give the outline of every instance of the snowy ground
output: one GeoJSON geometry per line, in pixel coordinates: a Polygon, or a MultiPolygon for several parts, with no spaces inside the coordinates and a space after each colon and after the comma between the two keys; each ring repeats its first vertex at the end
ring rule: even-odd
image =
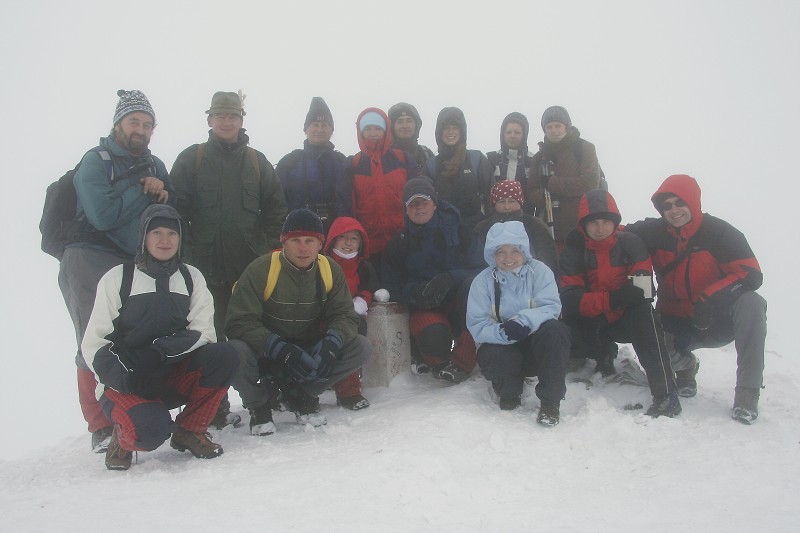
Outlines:
{"type": "Polygon", "coordinates": [[[455,387],[409,371],[395,378],[390,387],[366,390],[373,406],[356,413],[336,407],[332,391],[321,397],[329,425],[316,429],[298,426],[290,413],[277,413],[278,434],[260,438],[249,436],[246,426],[215,432],[215,439],[224,446],[225,455],[213,461],[199,460],[164,445],[154,452],[138,454],[138,462],[127,472],[107,472],[102,456],[88,452],[88,434],[77,433],[39,454],[0,463],[1,531],[83,531],[97,529],[97,523],[112,531],[167,531],[173,528],[238,531],[575,531],[654,532],[669,531],[797,531],[800,518],[796,497],[800,484],[799,372],[796,364],[776,351],[768,350],[760,419],[750,428],[728,418],[734,383],[735,352],[730,348],[698,351],[701,361],[698,397],[683,400],[684,413],[677,419],[652,419],[622,406],[637,401],[649,406],[649,394],[645,388],[604,383],[597,375],[591,388],[570,382],[559,427],[546,430],[533,422],[539,404],[530,385],[522,409],[504,413],[490,402],[487,383],[476,370],[469,381],[455,387]]]}

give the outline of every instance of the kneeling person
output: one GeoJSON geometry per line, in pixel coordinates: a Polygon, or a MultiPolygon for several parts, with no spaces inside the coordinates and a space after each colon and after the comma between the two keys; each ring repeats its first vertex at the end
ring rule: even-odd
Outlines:
{"type": "Polygon", "coordinates": [[[252,435],[267,435],[275,432],[271,408],[278,395],[295,414],[299,423],[309,423],[316,426],[327,423],[325,417],[319,414],[319,394],[359,369],[370,356],[371,348],[366,338],[357,333],[359,320],[341,267],[320,253],[324,244],[323,226],[319,216],[307,209],[296,209],[287,216],[281,234],[283,249],[256,259],[247,267],[234,288],[226,321],[226,333],[239,352],[241,365],[233,384],[251,414],[250,427],[252,435]]]}
{"type": "Polygon", "coordinates": [[[522,223],[517,221],[497,223],[489,230],[484,249],[485,260],[491,265],[475,277],[469,293],[467,311],[467,326],[476,342],[481,344],[476,356],[484,377],[491,381],[493,390],[498,397],[501,409],[508,410],[519,407],[525,376],[539,376],[535,394],[542,401],[536,422],[546,426],[555,426],[560,421],[560,403],[566,391],[565,376],[570,347],[569,330],[558,318],[561,308],[556,282],[551,269],[541,262],[532,258],[529,247],[529,238],[522,223]]]}
{"type": "MultiPolygon", "coordinates": [[[[661,324],[642,288],[633,285],[627,278],[634,276],[643,276],[649,289],[652,285],[652,266],[649,254],[642,240],[632,233],[617,232],[621,217],[613,197],[605,191],[597,189],[584,194],[579,204],[577,229],[567,235],[565,251],[560,255],[561,293],[564,320],[572,329],[572,358],[584,358],[596,354],[610,342],[631,342],[647,376],[654,402],[646,414],[654,417],[663,416],[673,417],[682,412],[661,324]]],[[[612,361],[601,356],[597,364],[613,365],[612,361]]]]}
{"type": "Polygon", "coordinates": [[[180,216],[172,207],[154,203],[143,212],[140,230],[140,244],[135,265],[121,265],[113,268],[100,279],[94,306],[82,345],[83,352],[98,381],[97,396],[104,413],[115,424],[106,456],[106,467],[111,470],[127,470],[131,465],[132,451],[149,451],[157,448],[172,434],[170,445],[180,451],[188,450],[198,458],[215,458],[223,453],[222,447],[211,441],[207,429],[233,378],[238,362],[236,351],[227,343],[216,343],[213,300],[202,275],[196,268],[183,264],[180,255],[182,229],[180,216]],[[169,410],[182,405],[186,406],[173,423],[169,410]]]}

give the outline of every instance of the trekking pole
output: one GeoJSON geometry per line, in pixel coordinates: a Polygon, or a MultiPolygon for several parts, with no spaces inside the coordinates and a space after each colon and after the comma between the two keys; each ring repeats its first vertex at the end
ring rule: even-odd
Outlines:
{"type": "Polygon", "coordinates": [[[542,160],[540,169],[541,175],[544,179],[545,214],[548,230],[552,238],[554,237],[553,201],[550,192],[548,188],[549,184],[549,179],[554,173],[551,162],[550,161],[542,160]]]}

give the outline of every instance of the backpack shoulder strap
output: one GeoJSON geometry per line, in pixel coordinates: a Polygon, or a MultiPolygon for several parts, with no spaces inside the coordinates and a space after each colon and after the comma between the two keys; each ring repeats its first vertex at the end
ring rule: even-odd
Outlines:
{"type": "Polygon", "coordinates": [[[268,301],[275,288],[281,269],[281,265],[279,256],[281,252],[280,250],[272,251],[270,263],[270,268],[267,277],[267,281],[263,295],[263,301],[268,301]]]}
{"type": "MultiPolygon", "coordinates": [[[[97,153],[103,162],[106,172],[108,179],[113,182],[115,177],[114,173],[113,162],[112,156],[108,150],[100,146],[94,147],[90,151],[97,153]]],[[[76,170],[78,168],[76,165],[76,170]]]]}
{"type": "Polygon", "coordinates": [[[256,150],[249,146],[246,147],[246,148],[251,161],[256,173],[257,178],[260,178],[260,166],[258,160],[256,150]]]}
{"type": "Polygon", "coordinates": [[[322,279],[325,288],[325,292],[329,294],[333,286],[332,271],[329,259],[324,255],[320,254],[318,257],[318,263],[320,275],[322,279]]]}
{"type": "Polygon", "coordinates": [[[584,139],[579,137],[576,141],[572,146],[573,148],[573,154],[579,166],[582,162],[582,152],[584,139]]]}
{"type": "Polygon", "coordinates": [[[480,159],[481,153],[477,150],[470,150],[469,152],[471,169],[477,174],[479,171],[480,163],[480,159]]]}
{"type": "Polygon", "coordinates": [[[121,307],[124,306],[131,293],[135,266],[133,262],[128,261],[128,262],[123,263],[123,268],[122,279],[119,292],[121,303],[121,307]]]}
{"type": "Polygon", "coordinates": [[[198,144],[195,162],[195,174],[198,173],[202,163],[206,146],[206,142],[198,144]]]}
{"type": "Polygon", "coordinates": [[[179,266],[179,270],[183,276],[186,286],[188,294],[191,297],[193,293],[194,283],[190,272],[188,268],[185,264],[181,263],[179,266]]]}

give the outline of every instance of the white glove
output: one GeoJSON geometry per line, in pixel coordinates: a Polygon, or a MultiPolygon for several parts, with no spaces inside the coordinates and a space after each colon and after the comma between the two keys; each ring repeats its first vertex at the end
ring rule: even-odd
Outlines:
{"type": "Polygon", "coordinates": [[[374,300],[378,302],[388,302],[390,297],[390,296],[389,292],[385,289],[380,289],[374,292],[374,300]]]}
{"type": "Polygon", "coordinates": [[[365,316],[367,315],[368,307],[367,303],[362,297],[357,296],[353,298],[353,302],[355,311],[358,315],[365,316]]]}

